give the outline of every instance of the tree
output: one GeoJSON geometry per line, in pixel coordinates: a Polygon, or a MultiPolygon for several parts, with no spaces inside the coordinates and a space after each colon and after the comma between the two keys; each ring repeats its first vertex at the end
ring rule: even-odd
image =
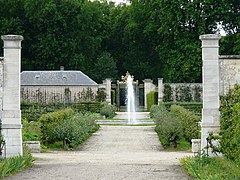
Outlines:
{"type": "Polygon", "coordinates": [[[103,52],[97,59],[97,61],[94,66],[93,71],[95,71],[93,78],[95,81],[100,83],[103,80],[107,78],[110,78],[114,80],[117,78],[117,72],[116,63],[110,53],[106,52],[103,52]]]}

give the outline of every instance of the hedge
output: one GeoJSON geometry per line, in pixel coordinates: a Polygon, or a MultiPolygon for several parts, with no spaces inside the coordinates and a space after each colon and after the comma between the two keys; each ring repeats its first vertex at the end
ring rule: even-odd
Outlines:
{"type": "Polygon", "coordinates": [[[158,104],[158,92],[156,91],[152,91],[148,93],[147,96],[147,108],[149,112],[150,110],[151,106],[157,104],[158,104]]]}
{"type": "Polygon", "coordinates": [[[229,159],[236,161],[240,163],[240,111],[240,87],[239,85],[235,85],[233,89],[230,89],[229,93],[221,98],[221,104],[220,108],[221,114],[221,128],[220,132],[221,138],[220,144],[222,153],[229,159]]]}
{"type": "Polygon", "coordinates": [[[197,114],[201,115],[202,107],[202,102],[164,102],[164,106],[165,105],[167,109],[171,109],[170,108],[172,105],[176,105],[184,107],[184,108],[189,110],[190,111],[195,112],[197,114]]]}

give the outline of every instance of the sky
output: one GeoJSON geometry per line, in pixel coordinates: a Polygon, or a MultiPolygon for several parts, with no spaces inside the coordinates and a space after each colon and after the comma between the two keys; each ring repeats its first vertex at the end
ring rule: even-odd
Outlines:
{"type": "Polygon", "coordinates": [[[126,3],[128,0],[107,0],[109,1],[116,2],[114,3],[118,4],[122,2],[126,3]]]}

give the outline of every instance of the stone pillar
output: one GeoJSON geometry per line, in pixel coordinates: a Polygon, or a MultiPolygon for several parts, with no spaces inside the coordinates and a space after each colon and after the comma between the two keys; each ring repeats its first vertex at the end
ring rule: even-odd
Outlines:
{"type": "Polygon", "coordinates": [[[5,151],[7,157],[12,157],[22,155],[22,127],[21,122],[20,99],[20,84],[21,52],[21,42],[23,39],[23,37],[19,35],[4,35],[0,37],[4,42],[4,66],[3,79],[4,77],[3,86],[3,97],[2,120],[2,133],[4,137],[6,144],[6,153],[5,151]]]}
{"type": "Polygon", "coordinates": [[[111,82],[112,82],[110,78],[106,78],[108,79],[105,79],[106,87],[106,100],[110,105],[111,103],[111,82]]]}
{"type": "Polygon", "coordinates": [[[144,109],[147,110],[147,94],[152,91],[155,90],[156,87],[155,86],[153,83],[154,82],[150,79],[145,79],[144,81],[143,79],[144,85],[144,109]]]}
{"type": "MultiPolygon", "coordinates": [[[[210,34],[206,34],[208,35],[202,35],[201,34],[200,39],[202,42],[202,56],[203,66],[202,68],[203,72],[202,76],[203,90],[203,107],[202,111],[201,134],[201,149],[205,151],[206,152],[207,141],[206,139],[211,131],[214,135],[218,133],[220,129],[220,116],[219,107],[220,103],[219,96],[219,85],[220,81],[219,77],[219,43],[220,35],[210,34]]],[[[208,154],[212,155],[210,149],[208,154]]]]}
{"type": "Polygon", "coordinates": [[[158,104],[161,104],[159,103],[163,101],[163,96],[164,96],[163,92],[164,88],[163,82],[163,78],[158,78],[158,104]]]}

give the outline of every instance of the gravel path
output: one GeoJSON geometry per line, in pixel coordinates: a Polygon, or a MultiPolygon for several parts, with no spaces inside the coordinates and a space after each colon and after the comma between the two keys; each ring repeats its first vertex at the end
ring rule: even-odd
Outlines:
{"type": "Polygon", "coordinates": [[[122,179],[131,180],[145,180],[190,179],[179,166],[179,159],[183,157],[192,154],[187,153],[171,152],[165,152],[160,145],[153,126],[102,126],[87,142],[80,146],[78,150],[73,152],[57,152],[34,154],[34,156],[38,158],[33,167],[6,179],[19,180],[66,180],[70,179],[77,180],[118,180],[122,179]]]}

